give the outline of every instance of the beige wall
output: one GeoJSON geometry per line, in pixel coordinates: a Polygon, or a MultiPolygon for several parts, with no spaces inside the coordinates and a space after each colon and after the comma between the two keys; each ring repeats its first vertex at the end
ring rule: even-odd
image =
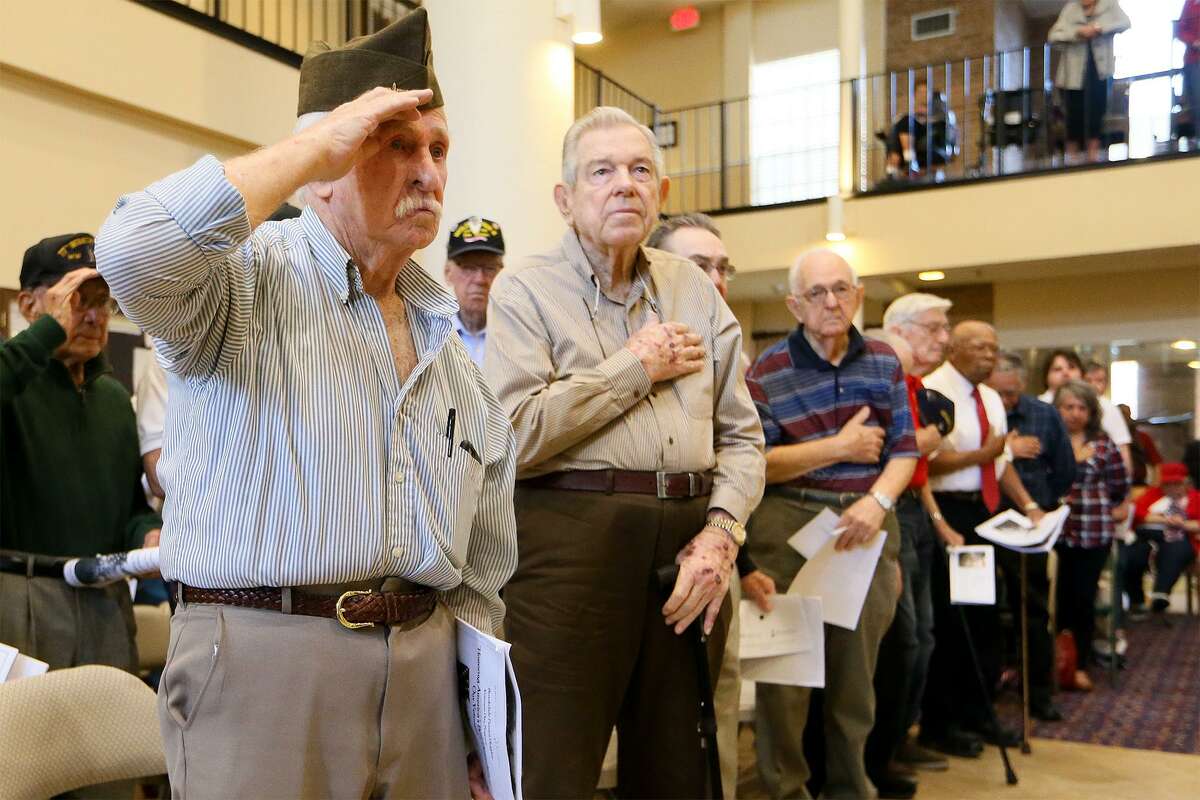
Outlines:
{"type": "Polygon", "coordinates": [[[40,0],[40,2],[0,2],[0,163],[5,179],[20,190],[8,194],[0,220],[0,286],[17,287],[22,252],[41,237],[76,230],[96,231],[120,193],[138,189],[209,152],[225,158],[286,135],[295,119],[296,70],[170,17],[125,0],[40,0]]]}
{"type": "MultiPolygon", "coordinates": [[[[945,269],[1200,245],[1200,225],[1195,224],[1194,210],[1178,200],[1193,195],[1200,182],[1200,157],[974,183],[961,186],[849,199],[845,203],[845,227],[849,240],[838,245],[865,275],[909,273],[927,269],[945,269]]],[[[824,244],[827,211],[824,202],[719,216],[719,225],[743,273],[787,267],[802,250],[824,244]]]]}
{"type": "Polygon", "coordinates": [[[577,59],[599,70],[645,99],[664,108],[675,108],[720,100],[723,80],[723,52],[724,44],[721,13],[706,10],[697,29],[675,33],[669,29],[665,11],[655,23],[644,23],[618,30],[606,30],[603,42],[597,45],[577,47],[577,59]]]}

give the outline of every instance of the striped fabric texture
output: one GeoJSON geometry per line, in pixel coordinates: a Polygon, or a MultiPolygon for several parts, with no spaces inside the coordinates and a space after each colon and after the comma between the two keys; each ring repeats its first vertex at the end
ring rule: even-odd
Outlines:
{"type": "Polygon", "coordinates": [[[519,477],[526,478],[557,471],[617,469],[672,472],[716,470],[709,508],[722,508],[744,523],[762,496],[765,465],[761,427],[740,373],[741,329],[709,278],[690,261],[658,250],[643,247],[629,295],[622,303],[602,293],[576,234],[568,230],[559,248],[501,272],[490,295],[485,366],[488,380],[511,417],[517,436],[519,477]],[[652,385],[640,361],[624,343],[647,322],[682,322],[701,336],[709,366],[700,372],[652,385]]]}
{"type": "Polygon", "coordinates": [[[396,576],[439,589],[453,613],[485,631],[498,628],[504,613],[498,592],[516,567],[516,543],[513,511],[514,439],[507,417],[451,328],[456,302],[414,262],[401,271],[395,288],[405,301],[419,364],[402,386],[397,376],[384,319],[349,256],[310,208],[300,218],[250,229],[243,200],[215,158],[205,157],[191,167],[119,200],[96,240],[98,266],[126,315],[152,337],[162,366],[180,378],[172,384],[159,476],[167,495],[162,538],[163,577],[199,587],[305,586],[396,576]]]}
{"type": "Polygon", "coordinates": [[[836,492],[869,492],[890,458],[919,458],[907,388],[898,359],[890,347],[879,340],[865,339],[851,326],[850,343],[843,359],[836,367],[818,356],[799,326],[787,337],[766,350],[747,374],[747,383],[762,422],[767,447],[808,442],[834,435],[864,406],[870,409],[866,425],[883,428],[886,436],[880,460],[877,464],[838,463],[810,471],[790,485],[836,492]]]}

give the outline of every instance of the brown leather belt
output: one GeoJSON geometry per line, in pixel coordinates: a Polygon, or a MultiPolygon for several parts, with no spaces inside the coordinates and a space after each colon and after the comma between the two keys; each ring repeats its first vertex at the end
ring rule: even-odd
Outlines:
{"type": "Polygon", "coordinates": [[[207,589],[181,585],[180,594],[184,603],[215,604],[285,612],[285,594],[290,594],[290,607],[285,613],[335,619],[346,628],[370,627],[378,624],[400,624],[430,613],[436,605],[438,595],[431,589],[408,593],[359,590],[346,591],[340,595],[308,593],[297,589],[261,588],[207,589]]]}
{"type": "Polygon", "coordinates": [[[654,495],[661,499],[673,499],[701,497],[711,495],[714,474],[710,471],[702,473],[684,472],[677,473],[619,470],[610,469],[556,472],[520,481],[521,485],[536,488],[612,493],[629,493],[654,495]]]}

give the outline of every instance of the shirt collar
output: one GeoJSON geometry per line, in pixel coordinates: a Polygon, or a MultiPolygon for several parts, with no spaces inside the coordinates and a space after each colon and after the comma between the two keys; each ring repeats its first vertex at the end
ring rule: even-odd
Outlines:
{"type": "Polygon", "coordinates": [[[451,319],[451,322],[455,330],[461,337],[466,338],[468,337],[477,338],[485,336],[486,332],[486,327],[477,332],[472,332],[466,327],[461,318],[460,313],[455,313],[451,319]]]}
{"type": "MultiPolygon", "coordinates": [[[[300,215],[299,224],[308,241],[319,270],[341,302],[348,303],[352,294],[362,296],[364,292],[360,273],[349,254],[326,227],[314,210],[309,206],[300,215]]],[[[395,287],[399,294],[418,308],[434,316],[449,318],[457,317],[458,307],[456,300],[418,264],[410,259],[397,276],[395,287]]]]}
{"type": "Polygon", "coordinates": [[[946,360],[941,368],[946,370],[947,377],[953,382],[959,392],[967,396],[972,396],[976,388],[975,384],[973,384],[955,368],[949,360],[946,360]]]}
{"type": "MultiPolygon", "coordinates": [[[[598,287],[599,283],[576,231],[569,228],[564,234],[562,241],[562,249],[568,261],[582,280],[590,287],[598,287]]],[[[629,294],[625,301],[625,306],[630,306],[645,293],[646,276],[650,269],[650,260],[644,247],[639,247],[639,252],[634,267],[634,273],[629,294]]],[[[590,307],[595,299],[589,296],[588,301],[590,307]]],[[[598,292],[611,301],[602,289],[598,292]]]]}
{"type": "MultiPolygon", "coordinates": [[[[788,346],[793,366],[797,368],[809,368],[821,371],[830,371],[836,367],[816,352],[804,334],[804,327],[801,323],[788,337],[788,346]]],[[[848,332],[849,339],[846,352],[838,366],[842,367],[854,360],[865,351],[865,344],[861,335],[852,324],[848,332]]]]}

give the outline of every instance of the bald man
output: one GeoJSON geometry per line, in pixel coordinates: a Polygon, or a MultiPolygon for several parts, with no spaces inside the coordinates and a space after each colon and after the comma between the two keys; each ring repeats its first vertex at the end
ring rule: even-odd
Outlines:
{"type": "MultiPolygon", "coordinates": [[[[955,425],[929,463],[930,485],[946,524],[968,544],[986,544],[974,529],[1000,510],[1002,491],[1017,509],[1036,521],[1044,514],[1023,486],[1015,469],[1009,469],[1007,413],[999,393],[983,383],[997,365],[998,344],[995,330],[984,321],[961,321],[951,332],[946,362],[923,379],[925,386],[941,392],[955,403],[955,425]]],[[[921,744],[958,756],[978,747],[979,739],[994,744],[1016,745],[1017,733],[997,727],[989,706],[971,673],[971,659],[959,611],[950,605],[948,565],[945,546],[941,546],[932,576],[936,647],[932,655],[922,713],[921,744]]],[[[996,606],[962,606],[968,629],[979,655],[988,692],[996,684],[1000,671],[999,630],[996,606]]]]}
{"type": "MultiPolygon", "coordinates": [[[[843,531],[835,545],[840,550],[869,546],[878,536],[886,537],[857,625],[851,630],[827,623],[824,627],[826,674],[823,739],[825,747],[823,797],[873,798],[877,793],[864,765],[864,745],[875,718],[875,695],[872,683],[880,643],[895,613],[898,594],[899,529],[892,505],[911,479],[918,454],[904,377],[898,357],[885,342],[863,338],[851,323],[865,295],[850,265],[833,251],[819,250],[803,254],[791,268],[786,305],[800,325],[784,340],[765,351],[746,376],[768,443],[765,496],[750,522],[747,544],[756,563],[780,586],[789,586],[805,561],[786,540],[826,508],[837,514],[843,531]]],[[[758,685],[757,745],[760,774],[772,798],[807,797],[811,771],[802,746],[811,692],[805,688],[764,683],[758,685]]]]}

